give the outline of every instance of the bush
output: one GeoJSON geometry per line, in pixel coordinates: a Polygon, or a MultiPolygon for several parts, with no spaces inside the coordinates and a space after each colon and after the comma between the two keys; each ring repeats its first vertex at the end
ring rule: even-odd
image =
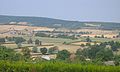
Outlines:
{"type": "Polygon", "coordinates": [[[4,43],[5,42],[5,38],[0,38],[0,43],[4,43]]]}
{"type": "Polygon", "coordinates": [[[15,40],[16,45],[17,44],[27,41],[22,37],[16,37],[14,38],[15,40]]]}
{"type": "Polygon", "coordinates": [[[105,66],[91,65],[86,65],[76,64],[72,64],[61,62],[53,62],[55,63],[51,62],[45,62],[33,64],[33,63],[18,62],[1,61],[0,62],[0,72],[120,72],[120,66],[105,66]]]}
{"type": "Polygon", "coordinates": [[[63,51],[59,51],[57,55],[57,58],[63,60],[65,60],[69,58],[70,56],[70,52],[69,52],[66,50],[61,50],[63,51]]]}
{"type": "Polygon", "coordinates": [[[42,54],[46,54],[47,52],[47,48],[40,48],[40,50],[42,54]]]}
{"type": "Polygon", "coordinates": [[[48,37],[48,35],[44,33],[36,33],[35,36],[44,37],[48,37]]]}
{"type": "Polygon", "coordinates": [[[32,50],[33,53],[37,53],[38,52],[38,48],[37,47],[33,47],[32,50]]]}
{"type": "Polygon", "coordinates": [[[57,46],[56,46],[49,48],[49,52],[48,50],[49,54],[57,54],[59,50],[57,46]]]}
{"type": "Polygon", "coordinates": [[[16,52],[12,49],[7,48],[3,46],[0,46],[0,60],[7,60],[16,61],[20,60],[20,59],[22,55],[18,53],[14,53],[16,52]]]}

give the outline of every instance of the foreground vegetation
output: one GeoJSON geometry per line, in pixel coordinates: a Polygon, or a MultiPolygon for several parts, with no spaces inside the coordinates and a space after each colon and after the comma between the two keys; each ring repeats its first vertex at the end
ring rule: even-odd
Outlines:
{"type": "Polygon", "coordinates": [[[120,72],[120,66],[107,66],[93,65],[88,64],[90,65],[72,64],[61,62],[46,62],[32,63],[18,62],[3,61],[0,61],[0,72],[120,72]]]}

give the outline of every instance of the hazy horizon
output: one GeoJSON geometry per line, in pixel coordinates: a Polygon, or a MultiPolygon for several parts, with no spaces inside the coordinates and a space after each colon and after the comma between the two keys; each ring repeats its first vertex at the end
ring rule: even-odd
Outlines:
{"type": "Polygon", "coordinates": [[[120,0],[70,0],[72,1],[68,0],[58,0],[60,1],[52,0],[21,0],[1,0],[0,3],[0,15],[4,15],[17,16],[29,16],[40,17],[44,17],[58,19],[66,20],[77,21],[98,21],[102,22],[100,21],[107,22],[120,22],[120,7],[119,9],[120,5],[120,0]]]}

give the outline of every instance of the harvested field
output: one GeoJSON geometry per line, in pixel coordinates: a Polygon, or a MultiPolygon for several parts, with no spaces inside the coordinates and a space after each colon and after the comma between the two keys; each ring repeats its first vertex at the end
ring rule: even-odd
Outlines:
{"type": "Polygon", "coordinates": [[[36,31],[53,31],[55,29],[53,28],[44,27],[40,27],[28,26],[16,25],[0,25],[0,32],[3,32],[8,31],[14,29],[15,30],[19,30],[30,29],[36,31]]]}
{"type": "Polygon", "coordinates": [[[14,49],[15,48],[17,48],[17,45],[15,44],[2,44],[2,46],[6,46],[6,47],[14,49]]]}
{"type": "MultiPolygon", "coordinates": [[[[102,34],[83,34],[85,35],[81,35],[81,37],[89,37],[87,36],[94,38],[96,36],[100,36],[101,38],[102,34]]],[[[119,34],[104,34],[104,37],[111,38],[115,37],[119,34]]]]}
{"type": "Polygon", "coordinates": [[[74,31],[79,32],[92,32],[92,34],[97,34],[95,35],[104,34],[115,34],[119,32],[116,30],[105,30],[93,29],[78,29],[74,31]]]}

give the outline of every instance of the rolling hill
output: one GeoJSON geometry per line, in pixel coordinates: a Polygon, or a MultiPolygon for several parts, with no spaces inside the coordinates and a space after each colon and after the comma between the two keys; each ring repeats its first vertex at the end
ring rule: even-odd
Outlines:
{"type": "Polygon", "coordinates": [[[56,19],[49,18],[43,17],[36,17],[22,16],[14,16],[0,15],[0,24],[9,24],[9,22],[27,22],[30,24],[28,25],[35,26],[39,26],[52,27],[59,28],[60,27],[74,29],[85,28],[89,28],[87,27],[91,28],[95,28],[108,29],[120,29],[120,23],[110,22],[87,22],[73,21],[64,20],[56,19]]]}

